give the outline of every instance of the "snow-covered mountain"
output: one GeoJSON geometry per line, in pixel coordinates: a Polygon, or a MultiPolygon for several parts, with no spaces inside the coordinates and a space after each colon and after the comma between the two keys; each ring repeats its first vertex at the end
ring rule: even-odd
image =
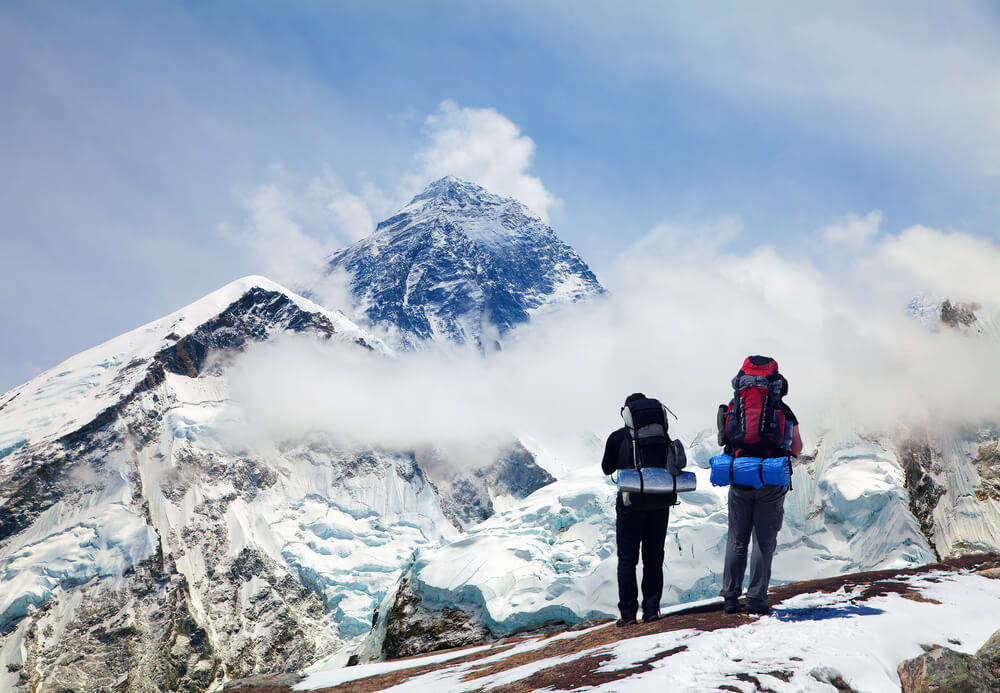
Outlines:
{"type": "MultiPolygon", "coordinates": [[[[241,435],[242,411],[231,395],[231,374],[244,352],[270,339],[309,339],[330,344],[330,359],[358,355],[376,360],[402,357],[358,324],[263,278],[248,276],[178,311],[68,360],[0,397],[0,688],[212,689],[231,678],[403,656],[480,642],[553,623],[573,624],[615,614],[614,485],[597,471],[598,440],[589,465],[566,464],[538,443],[511,442],[491,466],[470,469],[441,463],[433,447],[399,451],[374,440],[364,449],[346,449],[326,431],[268,443],[241,435]]],[[[977,421],[956,430],[869,431],[862,422],[832,418],[819,423],[818,445],[796,465],[775,573],[778,582],[925,564],[939,557],[1000,548],[1000,425],[977,421]]],[[[477,313],[504,330],[538,310],[603,291],[577,256],[518,204],[452,179],[442,179],[365,241],[336,256],[354,274],[368,321],[400,327],[401,343],[483,339],[483,323],[465,319],[477,313]]],[[[707,484],[707,459],[716,451],[711,431],[686,441],[700,484],[670,514],[664,606],[716,595],[726,532],[725,490],[707,484]]],[[[974,305],[921,299],[910,310],[932,330],[956,330],[1000,347],[1000,313],[974,305]]]]}
{"type": "Polygon", "coordinates": [[[533,314],[563,304],[602,294],[604,290],[583,260],[540,219],[515,199],[497,196],[479,186],[450,176],[434,181],[399,212],[378,225],[373,235],[331,256],[328,271],[345,273],[359,316],[391,334],[391,340],[408,349],[429,341],[445,340],[487,346],[511,328],[528,320],[533,314]]]}
{"type": "Polygon", "coordinates": [[[329,342],[331,359],[343,350],[391,359],[387,346],[339,313],[332,312],[264,278],[248,276],[176,312],[76,356],[0,397],[0,689],[206,690],[227,678],[303,666],[355,643],[369,631],[374,608],[396,582],[415,549],[455,534],[465,517],[455,513],[454,488],[488,517],[495,502],[517,500],[550,480],[527,451],[514,447],[492,467],[431,480],[417,452],[379,448],[345,450],[322,434],[276,443],[248,442],[240,435],[241,411],[229,394],[229,373],[242,352],[263,341],[294,337],[329,342]]]}

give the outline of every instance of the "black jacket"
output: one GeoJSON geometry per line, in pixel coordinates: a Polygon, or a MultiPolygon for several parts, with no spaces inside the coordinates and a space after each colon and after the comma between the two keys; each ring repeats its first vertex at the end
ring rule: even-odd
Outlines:
{"type": "MultiPolygon", "coordinates": [[[[623,427],[609,434],[601,464],[604,474],[609,475],[620,469],[634,469],[634,461],[631,443],[626,428],[623,427]]],[[[627,507],[636,509],[659,508],[672,505],[676,502],[676,494],[630,494],[630,503],[627,507]]],[[[617,498],[617,507],[620,511],[624,506],[620,492],[617,498]]]]}

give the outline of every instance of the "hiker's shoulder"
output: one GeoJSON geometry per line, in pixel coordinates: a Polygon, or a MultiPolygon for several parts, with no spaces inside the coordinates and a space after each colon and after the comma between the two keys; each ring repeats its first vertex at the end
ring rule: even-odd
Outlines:
{"type": "Polygon", "coordinates": [[[795,425],[799,424],[797,417],[791,408],[786,402],[782,401],[780,405],[787,418],[795,425]]]}
{"type": "Polygon", "coordinates": [[[611,433],[608,437],[607,442],[607,446],[618,445],[625,438],[627,433],[625,427],[621,427],[611,433]]]}

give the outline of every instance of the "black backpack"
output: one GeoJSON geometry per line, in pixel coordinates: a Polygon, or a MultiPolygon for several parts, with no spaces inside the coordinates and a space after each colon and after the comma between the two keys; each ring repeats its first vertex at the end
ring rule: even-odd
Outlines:
{"type": "Polygon", "coordinates": [[[686,457],[681,444],[673,444],[668,434],[667,408],[653,397],[631,401],[622,407],[621,414],[625,422],[628,438],[632,448],[633,463],[636,469],[654,467],[667,468],[675,475],[686,466],[686,457]]]}

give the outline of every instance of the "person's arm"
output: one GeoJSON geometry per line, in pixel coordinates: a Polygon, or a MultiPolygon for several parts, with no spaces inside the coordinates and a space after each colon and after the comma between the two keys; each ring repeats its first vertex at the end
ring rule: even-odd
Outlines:
{"type": "Polygon", "coordinates": [[[602,460],[602,470],[605,475],[611,475],[617,470],[617,464],[618,450],[620,442],[615,432],[610,435],[607,440],[604,453],[602,460]]]}
{"type": "Polygon", "coordinates": [[[803,447],[802,441],[800,436],[798,423],[793,426],[791,450],[792,455],[796,457],[800,455],[803,447]]]}

